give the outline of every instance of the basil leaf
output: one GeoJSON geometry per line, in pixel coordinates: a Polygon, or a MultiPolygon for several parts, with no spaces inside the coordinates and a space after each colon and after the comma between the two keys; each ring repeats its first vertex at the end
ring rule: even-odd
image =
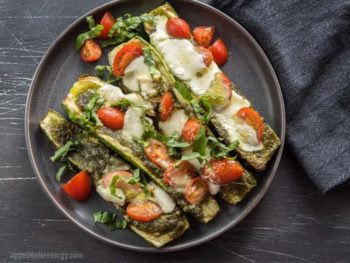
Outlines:
{"type": "Polygon", "coordinates": [[[153,56],[150,48],[143,48],[144,63],[150,67],[150,73],[152,77],[157,73],[156,64],[153,58],[153,56]]]}
{"type": "Polygon", "coordinates": [[[135,184],[138,184],[140,181],[140,171],[139,169],[135,169],[133,173],[133,177],[126,182],[133,185],[135,184]]]}
{"type": "Polygon", "coordinates": [[[50,157],[51,161],[55,162],[58,161],[62,161],[64,157],[68,154],[69,151],[73,150],[74,146],[78,145],[78,142],[74,141],[68,141],[67,143],[57,150],[55,151],[54,156],[50,157]]]}
{"type": "Polygon", "coordinates": [[[115,185],[116,183],[120,178],[119,176],[114,176],[111,183],[109,187],[111,195],[112,195],[118,198],[119,199],[123,199],[123,197],[119,196],[117,193],[115,185]]]}
{"type": "Polygon", "coordinates": [[[128,221],[124,219],[118,222],[116,222],[116,228],[119,229],[125,229],[127,227],[128,223],[128,221]]]}
{"type": "Polygon", "coordinates": [[[201,121],[202,122],[206,124],[209,123],[210,120],[212,115],[213,110],[211,105],[208,100],[204,97],[201,97],[200,101],[201,105],[196,101],[192,99],[190,103],[196,115],[201,121]]]}
{"type": "Polygon", "coordinates": [[[149,189],[148,188],[148,183],[144,175],[141,172],[140,176],[140,180],[142,185],[142,189],[146,197],[150,197],[151,195],[151,193],[149,189]]]}
{"type": "Polygon", "coordinates": [[[196,136],[192,145],[192,151],[194,152],[198,152],[200,155],[205,156],[206,156],[206,148],[208,140],[205,133],[205,128],[202,126],[201,126],[196,136]]]}
{"type": "Polygon", "coordinates": [[[200,153],[196,152],[190,152],[192,153],[182,155],[181,159],[177,161],[174,165],[177,166],[182,162],[180,161],[196,159],[203,160],[203,156],[200,153]]]}
{"type": "Polygon", "coordinates": [[[192,100],[192,95],[188,88],[187,89],[186,85],[178,81],[175,82],[175,87],[181,95],[185,100],[190,101],[192,100]]]}
{"type": "Polygon", "coordinates": [[[116,221],[117,219],[117,215],[116,213],[104,212],[100,211],[102,212],[97,212],[93,214],[94,220],[96,222],[101,223],[107,225],[110,230],[113,231],[117,229],[123,229],[127,227],[128,221],[124,219],[118,222],[116,221]]]}
{"type": "Polygon", "coordinates": [[[190,144],[184,141],[179,141],[180,137],[180,135],[176,132],[175,131],[167,141],[165,144],[170,147],[179,148],[184,148],[190,146],[190,144]]]}
{"type": "Polygon", "coordinates": [[[88,16],[87,18],[86,16],[86,21],[90,30],[92,30],[95,26],[95,21],[93,17],[94,16],[88,16]]]}
{"type": "Polygon", "coordinates": [[[112,67],[108,65],[99,65],[95,67],[96,75],[98,77],[106,82],[110,84],[115,83],[120,80],[120,77],[115,77],[113,74],[112,67]]]}
{"type": "Polygon", "coordinates": [[[125,110],[130,106],[135,106],[134,103],[129,100],[125,98],[122,99],[118,102],[117,103],[113,103],[111,106],[115,107],[119,107],[125,110]]]}
{"type": "Polygon", "coordinates": [[[90,31],[85,32],[77,36],[79,37],[76,38],[75,47],[78,52],[79,51],[86,40],[91,39],[98,37],[102,30],[103,30],[103,26],[102,25],[98,25],[90,29],[90,31]]]}
{"type": "Polygon", "coordinates": [[[101,125],[100,121],[96,113],[96,112],[104,103],[104,99],[100,97],[101,96],[97,93],[95,93],[90,99],[88,103],[85,105],[83,114],[85,118],[89,121],[98,125],[101,125]]]}
{"type": "Polygon", "coordinates": [[[56,174],[55,178],[57,182],[60,182],[61,180],[62,175],[64,174],[68,167],[67,163],[66,165],[65,163],[63,166],[59,168],[56,174]]]}
{"type": "Polygon", "coordinates": [[[165,143],[167,142],[168,138],[160,133],[147,121],[145,121],[144,124],[144,131],[143,136],[142,136],[144,141],[146,141],[151,138],[156,139],[157,139],[162,142],[165,143]]]}

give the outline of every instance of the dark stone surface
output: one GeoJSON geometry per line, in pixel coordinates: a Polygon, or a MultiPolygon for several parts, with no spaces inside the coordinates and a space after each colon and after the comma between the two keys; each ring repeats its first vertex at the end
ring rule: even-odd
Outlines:
{"type": "Polygon", "coordinates": [[[306,178],[287,146],[284,153],[277,175],[266,195],[258,206],[237,226],[214,240],[198,247],[176,253],[156,255],[131,252],[107,245],[89,236],[62,216],[45,195],[33,173],[27,155],[23,129],[25,100],[32,76],[41,58],[54,39],[76,18],[105,1],[62,0],[50,1],[33,0],[11,1],[0,0],[0,137],[2,149],[0,153],[0,262],[64,262],[60,260],[38,259],[15,259],[23,253],[40,252],[47,257],[58,255],[49,253],[64,253],[77,252],[82,259],[70,259],[65,262],[151,262],[160,261],[174,262],[179,261],[220,262],[347,262],[350,257],[350,208],[348,204],[350,192],[344,189],[322,196],[306,178]]]}

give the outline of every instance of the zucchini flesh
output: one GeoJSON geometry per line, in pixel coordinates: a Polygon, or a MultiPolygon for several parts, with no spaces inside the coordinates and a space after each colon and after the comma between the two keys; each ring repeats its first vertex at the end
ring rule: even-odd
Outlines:
{"type": "MultiPolygon", "coordinates": [[[[160,55],[149,43],[140,37],[132,39],[129,42],[121,44],[112,50],[109,55],[109,62],[112,67],[114,58],[118,51],[128,43],[137,41],[141,44],[143,48],[148,48],[151,52],[156,65],[157,70],[161,73],[165,80],[167,85],[175,95],[175,99],[180,103],[182,109],[184,109],[189,117],[195,117],[193,110],[188,101],[184,99],[180,92],[176,88],[176,81],[173,75],[171,74],[169,69],[160,55]]],[[[228,185],[224,186],[220,188],[219,194],[222,199],[230,204],[235,205],[243,200],[246,195],[256,186],[256,181],[252,174],[247,170],[245,169],[241,179],[228,185]]],[[[157,90],[158,96],[162,90],[158,90],[157,90]]],[[[209,129],[208,129],[211,136],[214,136],[209,129]]],[[[162,84],[158,86],[158,88],[161,89],[162,84]]],[[[146,100],[148,98],[142,97],[146,100]]]]}
{"type": "MultiPolygon", "coordinates": [[[[178,195],[173,187],[165,185],[162,181],[162,170],[149,161],[145,155],[143,150],[143,146],[139,143],[134,141],[128,140],[123,135],[121,131],[113,131],[105,127],[97,127],[93,129],[84,123],[84,117],[82,112],[76,103],[74,99],[77,94],[70,93],[63,101],[62,105],[71,120],[85,129],[87,128],[94,133],[97,138],[108,147],[117,153],[134,166],[139,168],[147,174],[150,178],[153,181],[167,192],[174,200],[177,205],[184,211],[195,218],[198,221],[202,223],[207,223],[215,217],[219,210],[219,206],[213,197],[209,196],[199,204],[191,204],[186,201],[183,195],[178,195]]],[[[102,86],[104,82],[97,78],[92,76],[85,76],[75,83],[72,89],[75,91],[80,89],[77,87],[82,83],[85,91],[85,85],[91,81],[92,89],[97,89],[102,86]],[[99,87],[95,87],[97,83],[99,87]]]]}
{"type": "MultiPolygon", "coordinates": [[[[248,165],[257,171],[261,171],[266,169],[266,165],[280,145],[280,140],[276,134],[273,130],[268,124],[264,123],[264,134],[262,142],[264,147],[261,150],[249,152],[244,150],[238,146],[236,150],[240,158],[248,165]]],[[[178,17],[177,13],[174,9],[169,3],[165,3],[165,4],[153,10],[148,14],[158,16],[165,16],[169,18],[178,17]]],[[[211,121],[211,127],[219,136],[223,138],[226,144],[232,143],[224,127],[216,117],[212,116],[211,121]]],[[[149,22],[144,23],[145,29],[149,36],[154,30],[154,26],[149,22]]],[[[191,91],[190,88],[183,82],[175,77],[176,80],[182,83],[191,91]]],[[[182,93],[182,95],[180,91],[180,95],[189,102],[182,93]]],[[[196,98],[196,96],[191,92],[191,97],[196,98]]],[[[239,94],[240,92],[235,88],[234,90],[239,94]]]]}
{"type": "MultiPolygon", "coordinates": [[[[76,125],[69,122],[62,116],[53,110],[49,110],[45,118],[41,121],[40,125],[42,129],[51,142],[58,148],[64,145],[69,140],[75,140],[79,135],[79,144],[77,149],[68,153],[68,160],[80,170],[87,170],[91,176],[95,185],[105,172],[112,171],[119,167],[124,167],[127,165],[118,156],[102,144],[94,137],[90,135],[80,136],[82,130],[76,125]]],[[[166,223],[168,218],[172,217],[172,219],[177,221],[176,227],[166,232],[161,233],[158,231],[147,231],[147,223],[142,223],[146,225],[142,228],[138,227],[137,222],[131,220],[129,225],[132,230],[150,243],[156,247],[160,247],[180,236],[189,228],[189,224],[184,214],[179,211],[179,209],[175,209],[171,214],[164,214],[158,219],[154,220],[162,223],[166,223]]],[[[119,207],[116,207],[125,215],[124,210],[119,207]]],[[[151,224],[158,223],[159,222],[154,222],[151,224]]]]}

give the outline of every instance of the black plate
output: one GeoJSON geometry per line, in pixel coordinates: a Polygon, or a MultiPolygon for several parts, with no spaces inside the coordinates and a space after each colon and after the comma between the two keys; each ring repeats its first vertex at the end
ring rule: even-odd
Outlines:
{"type": "MultiPolygon", "coordinates": [[[[197,245],[216,237],[235,225],[250,212],[264,195],[274,176],[278,166],[282,152],[285,133],[285,113],[282,95],[278,80],[269,60],[258,44],[248,32],[234,20],[219,11],[200,2],[185,0],[170,1],[181,16],[188,21],[191,26],[212,24],[217,30],[217,36],[221,36],[231,52],[230,61],[224,66],[223,71],[234,81],[281,138],[282,145],[268,166],[267,170],[259,174],[255,173],[258,180],[258,185],[245,201],[237,206],[230,206],[220,201],[221,211],[214,221],[205,226],[191,221],[191,228],[181,237],[161,249],[155,249],[129,230],[111,232],[104,226],[93,222],[92,214],[97,211],[113,209],[111,205],[105,202],[94,193],[88,202],[76,202],[63,194],[53,176],[59,167],[48,159],[54,153],[54,147],[39,129],[39,122],[45,115],[49,108],[61,111],[61,101],[81,74],[94,74],[94,66],[80,61],[79,55],[74,49],[74,42],[77,35],[87,29],[85,19],[86,15],[102,16],[105,11],[110,10],[114,16],[120,16],[126,13],[139,14],[146,12],[162,4],[161,0],[152,1],[138,0],[123,0],[109,3],[95,9],[77,20],[60,35],[47,52],[40,64],[34,76],[27,100],[25,125],[26,131],[26,140],[32,165],[39,180],[49,197],[66,216],[88,233],[106,242],[122,247],[135,250],[157,252],[174,251],[197,245]]],[[[107,64],[106,54],[100,64],[107,64]]]]}

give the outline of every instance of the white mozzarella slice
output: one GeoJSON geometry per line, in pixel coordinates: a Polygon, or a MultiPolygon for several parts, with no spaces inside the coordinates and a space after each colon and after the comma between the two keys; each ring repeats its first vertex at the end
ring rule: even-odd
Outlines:
{"type": "Polygon", "coordinates": [[[102,98],[106,101],[106,104],[110,105],[118,102],[124,98],[125,96],[121,89],[119,87],[111,85],[112,84],[104,84],[98,91],[98,92],[102,98]]]}
{"type": "Polygon", "coordinates": [[[201,74],[194,75],[191,79],[189,83],[187,83],[191,88],[192,91],[195,95],[200,96],[204,94],[209,88],[214,79],[216,74],[220,72],[221,72],[217,65],[215,63],[211,63],[209,67],[201,74]]]}
{"type": "Polygon", "coordinates": [[[184,110],[175,110],[167,121],[162,122],[161,120],[159,123],[159,127],[166,136],[171,136],[174,132],[178,132],[176,133],[181,134],[184,126],[188,119],[188,117],[185,112],[184,110]]]}
{"type": "Polygon", "coordinates": [[[144,114],[144,110],[140,108],[130,107],[129,106],[126,112],[125,111],[124,123],[122,131],[125,136],[130,139],[134,139],[138,140],[142,137],[144,130],[144,126],[142,122],[142,118],[144,114]]]}
{"type": "Polygon", "coordinates": [[[96,189],[97,193],[105,200],[108,202],[111,202],[116,204],[119,206],[123,206],[125,203],[125,197],[124,193],[121,189],[117,188],[116,189],[116,195],[112,195],[110,191],[109,187],[103,187],[101,184],[96,187],[96,189]]]}
{"type": "Polygon", "coordinates": [[[164,213],[170,213],[174,210],[175,206],[175,204],[171,197],[162,189],[154,183],[152,182],[151,181],[148,185],[148,186],[153,194],[154,198],[156,202],[162,209],[164,213]]]}

